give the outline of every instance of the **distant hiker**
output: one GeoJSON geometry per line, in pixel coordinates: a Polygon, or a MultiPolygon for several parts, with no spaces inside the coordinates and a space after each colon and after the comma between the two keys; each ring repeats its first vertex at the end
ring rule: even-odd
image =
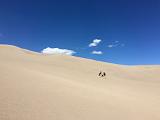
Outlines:
{"type": "Polygon", "coordinates": [[[106,75],[106,73],[101,71],[100,72],[98,75],[98,76],[103,77],[107,76],[106,75]]]}
{"type": "Polygon", "coordinates": [[[103,76],[106,76],[106,74],[107,73],[103,72],[103,76]]]}
{"type": "Polygon", "coordinates": [[[101,76],[102,73],[101,70],[98,76],[101,76]]]}

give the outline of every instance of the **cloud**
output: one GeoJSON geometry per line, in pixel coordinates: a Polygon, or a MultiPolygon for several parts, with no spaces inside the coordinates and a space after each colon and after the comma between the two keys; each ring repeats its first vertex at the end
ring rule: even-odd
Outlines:
{"type": "Polygon", "coordinates": [[[94,39],[92,43],[89,44],[89,47],[94,47],[98,45],[101,41],[101,39],[94,39]]]}
{"type": "Polygon", "coordinates": [[[101,51],[92,51],[92,54],[100,55],[104,53],[101,51]]]}
{"type": "Polygon", "coordinates": [[[108,48],[118,47],[121,46],[119,47],[124,47],[126,45],[122,43],[119,43],[119,41],[115,41],[111,44],[107,45],[108,48]]]}
{"type": "Polygon", "coordinates": [[[107,48],[111,48],[116,46],[112,44],[111,44],[107,46],[109,47],[107,48]]]}
{"type": "Polygon", "coordinates": [[[66,49],[54,48],[46,47],[48,48],[43,49],[41,52],[44,54],[61,54],[68,55],[72,55],[76,53],[75,51],[66,49]]]}

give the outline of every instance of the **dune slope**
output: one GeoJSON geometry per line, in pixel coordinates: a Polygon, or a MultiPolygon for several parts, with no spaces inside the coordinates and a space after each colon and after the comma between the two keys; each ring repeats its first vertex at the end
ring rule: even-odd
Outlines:
{"type": "Polygon", "coordinates": [[[44,55],[8,45],[0,45],[0,120],[160,120],[160,66],[134,66],[118,65],[109,63],[99,62],[92,60],[70,56],[58,55],[44,55]],[[105,78],[97,77],[100,70],[104,71],[108,74],[105,78]]]}

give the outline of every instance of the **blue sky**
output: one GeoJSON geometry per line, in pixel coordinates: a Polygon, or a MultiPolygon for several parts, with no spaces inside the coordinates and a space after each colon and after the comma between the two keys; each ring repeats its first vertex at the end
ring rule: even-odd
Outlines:
{"type": "Polygon", "coordinates": [[[68,50],[73,50],[67,52],[75,52],[73,55],[97,60],[122,64],[136,65],[143,64],[160,64],[160,0],[0,0],[0,44],[9,44],[14,45],[31,50],[35,51],[40,52],[44,49],[48,48],[53,52],[61,51],[59,53],[64,53],[68,50]],[[95,46],[88,46],[96,39],[101,41],[95,46]]]}

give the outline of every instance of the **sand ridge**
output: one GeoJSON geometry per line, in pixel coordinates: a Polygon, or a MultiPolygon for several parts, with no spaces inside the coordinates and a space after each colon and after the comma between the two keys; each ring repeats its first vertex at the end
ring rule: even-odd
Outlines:
{"type": "Polygon", "coordinates": [[[96,61],[72,56],[58,55],[46,55],[30,51],[9,45],[0,45],[0,120],[98,120],[96,119],[104,120],[135,120],[160,120],[160,65],[138,66],[133,66],[121,65],[96,61]],[[98,77],[99,70],[106,71],[106,77],[104,78],[98,77]]]}

